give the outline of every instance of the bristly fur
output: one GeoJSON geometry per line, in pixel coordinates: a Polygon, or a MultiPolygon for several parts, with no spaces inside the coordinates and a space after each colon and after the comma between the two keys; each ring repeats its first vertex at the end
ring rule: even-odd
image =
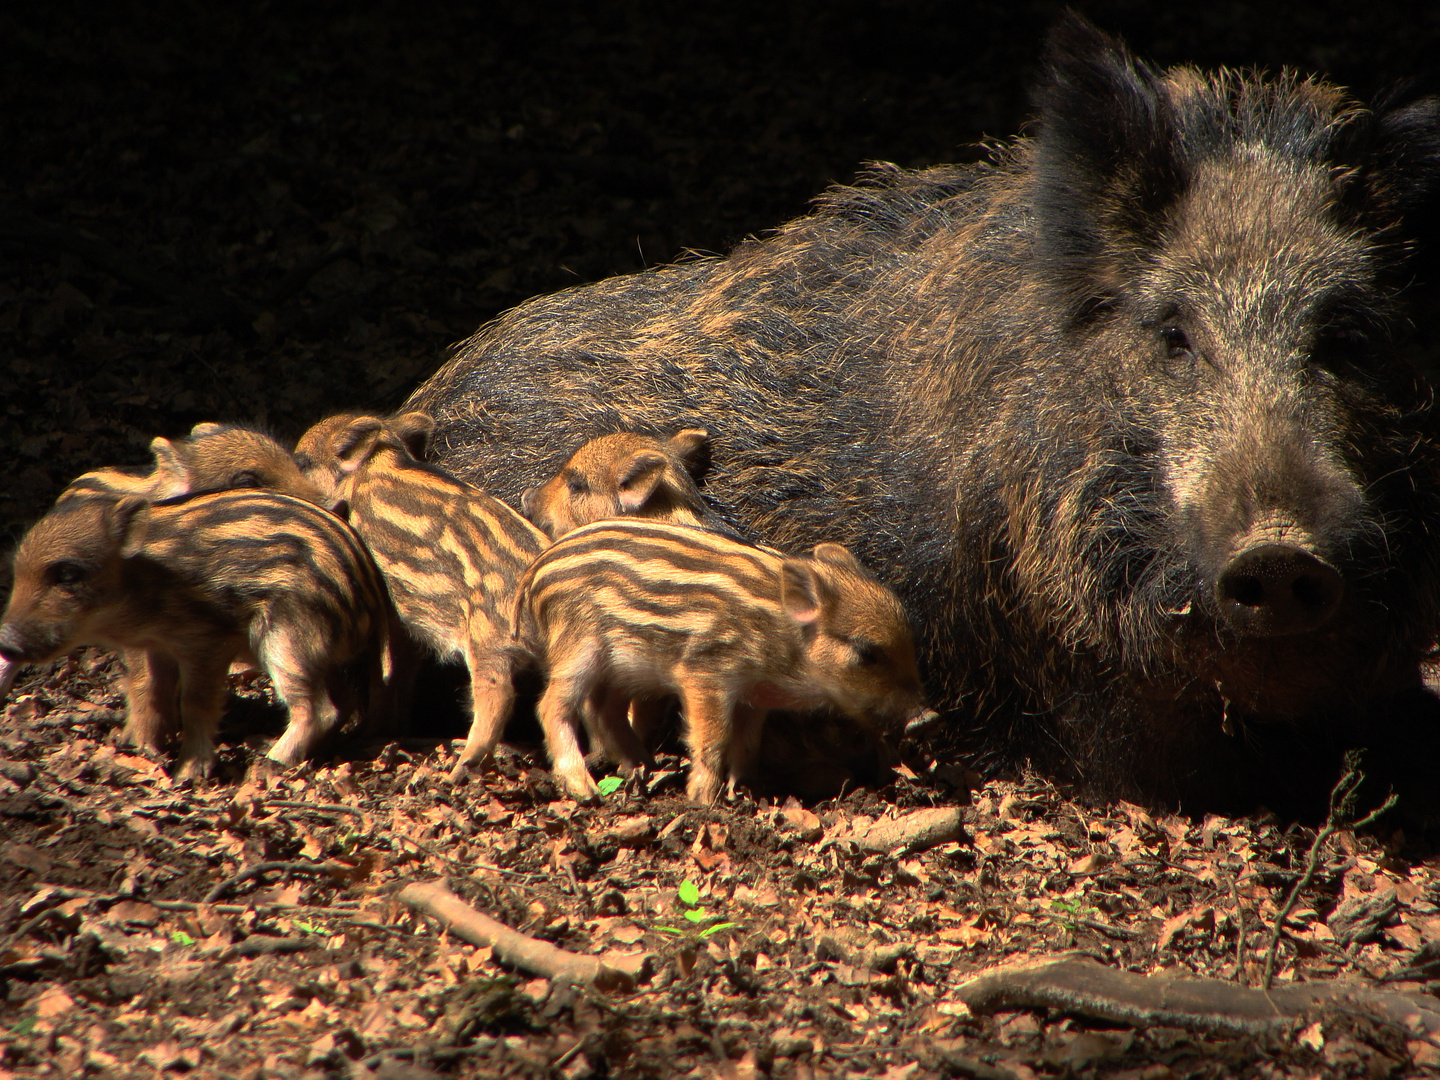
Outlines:
{"type": "Polygon", "coordinates": [[[480,329],[412,400],[438,421],[437,448],[445,466],[506,496],[555,472],[567,447],[604,432],[706,426],[720,448],[703,494],[752,537],[795,551],[828,537],[847,545],[897,589],[920,625],[919,649],[932,692],[989,758],[1039,758],[1109,791],[1205,801],[1272,799],[1274,766],[1250,746],[1262,720],[1282,721],[1309,743],[1376,737],[1370,722],[1419,685],[1418,666],[1440,616],[1440,450],[1433,407],[1405,352],[1411,282],[1432,271],[1440,161],[1440,105],[1404,90],[1368,109],[1328,82],[1287,73],[1157,71],[1074,15],[1051,35],[1036,136],[1009,144],[986,165],[907,171],[881,164],[818,199],[813,213],[730,253],[539,297],[480,329]],[[1245,638],[1222,620],[1215,598],[1217,574],[1246,542],[1283,535],[1344,578],[1343,600],[1322,629],[1286,636],[1245,638]]]}

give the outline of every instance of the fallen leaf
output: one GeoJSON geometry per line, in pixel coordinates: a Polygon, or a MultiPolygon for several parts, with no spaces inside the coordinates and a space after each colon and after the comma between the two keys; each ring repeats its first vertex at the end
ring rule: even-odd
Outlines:
{"type": "Polygon", "coordinates": [[[75,1007],[75,1002],[66,992],[63,988],[57,986],[46,989],[35,1000],[36,1015],[43,1019],[51,1018],[68,1012],[75,1007]]]}
{"type": "Polygon", "coordinates": [[[14,865],[42,876],[48,874],[53,865],[53,861],[49,855],[30,845],[22,843],[7,843],[0,851],[0,858],[14,865]]]}

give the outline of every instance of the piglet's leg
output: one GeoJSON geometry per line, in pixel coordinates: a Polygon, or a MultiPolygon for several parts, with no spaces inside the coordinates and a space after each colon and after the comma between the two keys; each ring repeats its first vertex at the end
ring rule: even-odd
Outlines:
{"type": "Polygon", "coordinates": [[[121,652],[124,669],[123,686],[127,704],[127,715],[123,736],[132,745],[153,750],[160,749],[166,735],[180,728],[178,704],[179,684],[179,667],[173,658],[163,653],[126,647],[121,652]]]}
{"type": "Polygon", "coordinates": [[[588,727],[592,735],[609,758],[616,762],[626,774],[651,762],[650,756],[628,720],[632,702],[627,694],[610,686],[591,698],[588,727]]]}
{"type": "Polygon", "coordinates": [[[724,778],[732,732],[732,704],[725,692],[702,677],[693,676],[681,679],[681,696],[687,739],[691,754],[691,768],[686,794],[693,800],[707,805],[716,802],[724,778]]]}
{"type": "Polygon", "coordinates": [[[581,710],[590,691],[589,664],[572,663],[552,670],[551,679],[539,703],[538,712],[553,770],[568,794],[577,799],[588,800],[598,795],[598,788],[586,767],[576,735],[581,710]]]}
{"type": "Polygon", "coordinates": [[[212,774],[215,756],[214,736],[218,726],[226,693],[226,676],[231,656],[211,654],[207,656],[181,658],[179,662],[180,708],[183,731],[176,775],[177,779],[204,778],[212,774]]]}
{"type": "Polygon", "coordinates": [[[286,650],[278,649],[273,652],[267,649],[267,669],[277,694],[286,705],[289,716],[287,727],[281,738],[273,744],[267,757],[286,766],[296,766],[309,755],[324,734],[335,728],[339,720],[339,711],[329,692],[326,678],[297,656],[293,660],[286,650]]]}
{"type": "Polygon", "coordinates": [[[488,758],[499,741],[512,710],[514,699],[512,664],[507,658],[488,650],[473,649],[469,658],[472,698],[472,720],[467,739],[459,760],[449,778],[453,782],[460,781],[468,768],[488,758]]]}
{"type": "Polygon", "coordinates": [[[729,774],[727,792],[732,798],[738,785],[750,784],[754,782],[758,766],[761,736],[767,711],[742,703],[735,707],[729,750],[729,774]]]}
{"type": "Polygon", "coordinates": [[[673,698],[665,696],[642,695],[632,699],[629,704],[629,725],[641,747],[645,749],[649,761],[649,751],[657,742],[656,734],[664,725],[673,698]]]}

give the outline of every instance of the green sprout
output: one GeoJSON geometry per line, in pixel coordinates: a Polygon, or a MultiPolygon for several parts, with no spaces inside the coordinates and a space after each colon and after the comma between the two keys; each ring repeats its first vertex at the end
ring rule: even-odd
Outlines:
{"type": "Polygon", "coordinates": [[[198,940],[183,930],[176,930],[171,933],[171,940],[182,946],[188,947],[196,944],[198,940]]]}
{"type": "Polygon", "coordinates": [[[722,917],[710,913],[700,905],[700,895],[698,887],[692,880],[686,878],[677,889],[677,898],[681,904],[683,917],[694,925],[690,927],[657,927],[660,932],[680,936],[694,935],[700,939],[705,939],[723,930],[735,928],[740,924],[732,921],[714,921],[722,917]]]}
{"type": "Polygon", "coordinates": [[[613,793],[623,786],[624,781],[621,777],[612,775],[605,777],[598,781],[597,785],[599,792],[603,795],[607,796],[613,793]]]}

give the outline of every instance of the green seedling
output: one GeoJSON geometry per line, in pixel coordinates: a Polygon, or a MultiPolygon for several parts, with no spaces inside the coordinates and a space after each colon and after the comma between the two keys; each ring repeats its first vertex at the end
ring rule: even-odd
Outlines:
{"type": "Polygon", "coordinates": [[[319,935],[327,932],[324,929],[307,922],[297,919],[291,919],[291,927],[307,933],[319,935]]]}
{"type": "Polygon", "coordinates": [[[183,930],[176,930],[171,933],[171,940],[180,945],[187,947],[195,945],[198,940],[183,930]]]}
{"type": "Polygon", "coordinates": [[[601,795],[607,796],[612,794],[624,785],[624,781],[622,777],[612,775],[605,777],[598,781],[597,786],[601,795]]]}
{"type": "Polygon", "coordinates": [[[682,906],[682,915],[694,926],[690,927],[657,927],[660,932],[678,936],[692,935],[700,939],[705,939],[723,930],[735,928],[740,924],[730,921],[717,921],[721,916],[713,915],[700,905],[700,895],[698,887],[693,881],[687,879],[677,888],[677,898],[682,906]]]}

